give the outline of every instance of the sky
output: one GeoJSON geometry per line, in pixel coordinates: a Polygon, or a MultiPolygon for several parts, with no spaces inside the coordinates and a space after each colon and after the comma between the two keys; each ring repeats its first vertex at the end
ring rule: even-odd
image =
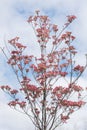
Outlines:
{"type": "MultiPolygon", "coordinates": [[[[85,56],[84,56],[87,52],[87,4],[87,0],[43,0],[3,0],[1,1],[0,2],[0,47],[4,47],[4,43],[16,36],[19,36],[21,40],[24,44],[29,46],[29,53],[33,54],[35,51],[38,56],[38,54],[37,45],[35,45],[36,37],[35,39],[34,33],[32,29],[27,22],[28,17],[33,14],[35,10],[39,9],[42,13],[48,15],[54,23],[58,24],[61,27],[63,24],[67,15],[76,15],[77,19],[73,22],[70,28],[74,35],[76,36],[75,45],[78,50],[79,54],[76,58],[77,58],[77,62],[82,64],[83,66],[85,62],[85,56]]],[[[6,105],[7,99],[6,95],[0,91],[0,130],[30,130],[28,129],[34,130],[33,126],[26,116],[23,115],[11,109],[6,105]]],[[[70,121],[69,119],[68,123],[61,127],[60,130],[86,130],[87,126],[87,116],[86,112],[87,110],[87,106],[84,107],[84,108],[72,115],[70,121]]],[[[0,50],[0,85],[4,84],[8,84],[13,85],[15,81],[15,86],[18,85],[16,81],[16,78],[9,66],[6,63],[6,59],[5,59],[0,50]]],[[[87,86],[87,71],[86,71],[80,80],[80,84],[84,86],[87,86]]]]}

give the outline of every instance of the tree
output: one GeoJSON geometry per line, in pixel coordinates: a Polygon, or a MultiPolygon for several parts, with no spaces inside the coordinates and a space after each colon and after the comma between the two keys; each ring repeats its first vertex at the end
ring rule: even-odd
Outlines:
{"type": "Polygon", "coordinates": [[[35,55],[27,55],[25,54],[26,46],[22,45],[19,41],[19,37],[16,37],[11,40],[7,42],[12,46],[11,50],[7,50],[10,54],[10,58],[8,58],[8,57],[4,50],[1,48],[3,53],[4,53],[8,61],[7,62],[12,68],[15,74],[20,85],[19,88],[13,88],[8,85],[4,85],[0,88],[5,92],[10,95],[12,99],[8,104],[11,107],[21,112],[22,112],[29,117],[36,128],[38,130],[54,130],[60,125],[64,123],[69,119],[71,114],[75,111],[81,108],[85,103],[83,99],[83,94],[84,88],[77,83],[78,79],[79,79],[86,68],[87,64],[84,66],[77,64],[76,65],[75,58],[74,58],[77,52],[74,46],[73,47],[73,42],[75,38],[72,34],[72,32],[66,31],[65,31],[68,26],[72,23],[75,18],[76,20],[76,16],[73,15],[67,16],[67,21],[64,25],[62,30],[60,32],[57,25],[53,24],[51,24],[49,17],[44,15],[40,15],[40,11],[36,11],[35,15],[34,16],[30,16],[27,23],[31,24],[34,30],[35,34],[37,38],[37,43],[39,44],[40,52],[40,57],[36,57],[35,55]],[[61,82],[60,84],[60,80],[61,78],[63,83],[65,80],[66,84],[64,86],[61,82]],[[46,47],[50,47],[50,49],[48,48],[46,47]]]}

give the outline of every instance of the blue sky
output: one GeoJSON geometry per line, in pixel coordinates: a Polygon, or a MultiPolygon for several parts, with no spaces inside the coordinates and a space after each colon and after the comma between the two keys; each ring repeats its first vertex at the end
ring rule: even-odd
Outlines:
{"type": "MultiPolygon", "coordinates": [[[[3,47],[6,40],[6,42],[10,39],[16,36],[20,37],[22,42],[26,45],[28,45],[29,49],[27,52],[33,54],[35,51],[37,56],[39,55],[38,50],[38,45],[35,45],[36,41],[36,39],[34,33],[32,29],[28,24],[27,22],[28,16],[33,14],[35,10],[39,9],[44,14],[45,14],[49,15],[52,21],[53,22],[57,24],[61,27],[62,27],[67,15],[73,14],[77,16],[77,18],[72,24],[69,29],[71,30],[76,37],[75,44],[76,48],[78,49],[79,53],[76,58],[78,63],[84,64],[85,60],[85,58],[84,54],[87,53],[87,0],[43,0],[2,0],[4,1],[0,1],[0,46],[3,47]]],[[[13,110],[12,110],[6,105],[5,104],[7,100],[5,96],[1,91],[0,94],[0,130],[29,130],[29,129],[33,130],[33,126],[32,125],[24,115],[20,114],[19,114],[13,110]]],[[[81,130],[85,130],[86,127],[87,129],[87,115],[85,114],[85,110],[87,110],[87,108],[86,107],[72,115],[72,119],[69,120],[69,123],[60,128],[60,130],[77,130],[75,129],[81,130]]],[[[3,84],[8,84],[13,85],[16,80],[15,76],[13,75],[12,70],[9,70],[9,66],[5,64],[7,63],[6,62],[0,50],[0,67],[1,71],[0,76],[0,85],[3,84]],[[8,76],[8,72],[9,74],[11,76],[8,76]]],[[[87,74],[87,70],[79,81],[81,85],[86,86],[87,86],[87,80],[86,78],[87,74]]],[[[18,85],[17,83],[14,85],[18,85]]]]}

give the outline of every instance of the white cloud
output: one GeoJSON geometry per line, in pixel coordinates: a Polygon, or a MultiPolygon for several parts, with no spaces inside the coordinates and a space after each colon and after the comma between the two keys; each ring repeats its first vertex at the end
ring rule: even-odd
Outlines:
{"type": "Polygon", "coordinates": [[[28,120],[28,117],[10,108],[4,104],[3,103],[1,104],[0,102],[0,130],[26,130],[33,129],[32,123],[28,120]]]}
{"type": "MultiPolygon", "coordinates": [[[[33,53],[36,52],[38,56],[39,55],[38,48],[38,44],[36,49],[36,45],[35,36],[33,35],[33,31],[26,21],[27,21],[28,15],[33,14],[34,10],[39,9],[44,13],[44,12],[49,15],[52,19],[53,22],[55,22],[61,26],[64,23],[66,15],[70,14],[74,14],[77,16],[77,20],[68,28],[76,35],[77,39],[75,42],[75,46],[78,48],[81,53],[77,56],[77,59],[79,63],[84,64],[85,59],[83,55],[83,53],[86,53],[87,49],[86,40],[87,36],[87,1],[85,0],[84,1],[78,0],[45,0],[47,1],[39,0],[14,0],[4,0],[0,2],[0,46],[4,46],[4,37],[6,41],[18,35],[19,36],[20,36],[22,40],[20,40],[26,44],[29,44],[29,53],[33,53]]],[[[28,130],[29,128],[32,130],[32,124],[31,124],[27,122],[27,117],[25,120],[25,116],[24,116],[13,111],[2,103],[8,101],[1,91],[0,93],[0,103],[1,101],[0,108],[0,130],[26,130],[24,129],[28,130]]],[[[71,120],[67,126],[64,126],[65,130],[69,130],[71,128],[72,130],[76,129],[81,130],[85,130],[84,126],[86,126],[86,124],[85,120],[87,120],[87,117],[85,113],[85,110],[82,110],[82,111],[73,116],[71,120]],[[76,123],[75,119],[80,121],[76,123]],[[82,125],[81,123],[82,121],[82,125]],[[85,125],[84,123],[85,121],[85,125]],[[75,129],[74,127],[75,125],[75,129]]],[[[9,69],[5,63],[0,51],[1,58],[0,56],[0,67],[1,71],[0,76],[0,84],[14,84],[15,78],[15,76],[13,76],[13,72],[11,75],[11,71],[7,70],[7,68],[9,69]],[[11,77],[10,75],[9,79],[6,73],[10,73],[11,77]]],[[[79,82],[85,86],[87,83],[85,76],[79,82]]],[[[87,75],[86,72],[85,75],[87,75]]],[[[61,130],[63,129],[62,127],[61,130]]]]}

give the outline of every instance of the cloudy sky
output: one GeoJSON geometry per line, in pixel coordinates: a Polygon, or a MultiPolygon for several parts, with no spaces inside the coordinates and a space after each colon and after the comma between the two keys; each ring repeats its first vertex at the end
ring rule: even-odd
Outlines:
{"type": "MultiPolygon", "coordinates": [[[[76,38],[75,45],[79,52],[79,54],[77,57],[77,61],[82,64],[84,64],[85,60],[85,53],[87,53],[87,0],[38,0],[4,0],[0,1],[0,46],[3,47],[5,42],[7,43],[8,40],[16,36],[19,36],[23,42],[27,45],[29,45],[30,50],[28,51],[31,53],[36,52],[38,56],[37,46],[36,48],[35,43],[35,41],[34,43],[35,38],[33,34],[32,28],[29,26],[27,22],[28,16],[33,14],[35,10],[39,9],[44,14],[45,14],[49,15],[52,21],[53,22],[61,26],[62,26],[67,15],[73,14],[77,16],[77,18],[73,23],[70,28],[77,39],[76,38]]],[[[6,96],[1,92],[0,93],[0,130],[29,130],[29,129],[33,130],[33,127],[29,120],[23,115],[10,109],[9,108],[6,104],[7,100],[6,96]]],[[[85,108],[84,108],[78,112],[72,115],[72,117],[67,124],[60,128],[60,130],[86,130],[87,126],[87,115],[86,113],[87,109],[85,105],[85,108]]],[[[8,84],[13,85],[16,80],[9,67],[6,63],[5,59],[0,50],[0,85],[4,84],[8,84]]],[[[87,86],[87,71],[86,71],[80,81],[80,82],[83,86],[87,86]]]]}

